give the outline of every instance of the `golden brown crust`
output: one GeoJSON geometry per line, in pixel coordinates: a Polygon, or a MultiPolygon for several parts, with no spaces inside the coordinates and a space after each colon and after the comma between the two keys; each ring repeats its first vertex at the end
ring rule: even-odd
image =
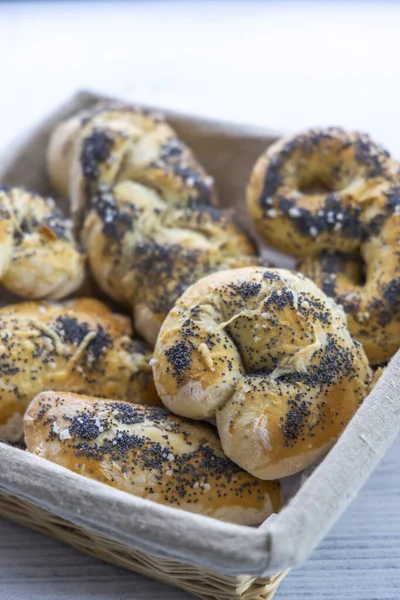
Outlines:
{"type": "Polygon", "coordinates": [[[191,422],[171,414],[166,409],[142,406],[66,393],[45,392],[34,399],[25,416],[25,438],[29,451],[81,474],[119,489],[156,502],[236,523],[248,525],[259,524],[280,507],[280,487],[278,482],[263,482],[246,473],[225,457],[214,429],[210,426],[191,422]]]}
{"type": "Polygon", "coordinates": [[[337,128],[309,130],[278,142],[270,147],[256,163],[248,186],[247,202],[256,227],[269,243],[281,250],[301,258],[299,269],[314,280],[322,289],[344,307],[349,316],[349,328],[353,336],[361,342],[371,362],[375,364],[391,357],[400,345],[400,254],[398,250],[400,235],[400,166],[382,147],[376,144],[365,134],[350,132],[337,128]]]}
{"type": "Polygon", "coordinates": [[[92,270],[101,287],[116,300],[133,307],[136,330],[153,346],[160,327],[167,313],[186,288],[206,274],[228,268],[258,264],[256,249],[246,234],[237,227],[228,214],[209,207],[183,208],[170,207],[154,190],[132,182],[119,183],[112,191],[99,192],[93,199],[92,208],[85,221],[82,237],[92,270]]]}
{"type": "Polygon", "coordinates": [[[213,180],[208,176],[191,151],[177,136],[161,115],[136,107],[114,102],[101,102],[89,110],[81,113],[60,124],[54,131],[49,144],[47,156],[48,170],[53,184],[60,193],[71,198],[73,214],[79,219],[87,201],[102,186],[110,188],[122,181],[135,181],[159,192],[167,203],[178,206],[209,205],[217,203],[213,180]]]}
{"type": "Polygon", "coordinates": [[[151,354],[144,342],[132,339],[130,320],[126,317],[111,313],[105,305],[95,299],[80,299],[60,304],[51,304],[44,302],[28,302],[13,305],[0,309],[0,437],[8,439],[20,439],[21,416],[30,402],[39,392],[49,389],[88,393],[146,404],[158,404],[159,400],[156,393],[149,363],[151,354]]]}
{"type": "Polygon", "coordinates": [[[54,132],[48,148],[48,169],[53,183],[62,194],[69,192],[77,224],[83,223],[82,240],[93,272],[101,288],[114,299],[132,307],[136,329],[150,344],[154,345],[161,323],[176,300],[187,287],[206,274],[222,269],[259,264],[256,248],[250,239],[233,221],[230,215],[215,209],[216,197],[212,179],[205,172],[191,151],[177,136],[161,116],[145,110],[116,103],[101,103],[87,112],[75,116],[58,126],[54,132]]]}
{"type": "MultiPolygon", "coordinates": [[[[397,246],[395,242],[375,252],[376,240],[364,244],[364,252],[368,252],[367,271],[366,275],[367,283],[363,283],[365,275],[362,271],[360,257],[338,252],[323,252],[317,257],[308,257],[299,264],[299,269],[307,276],[314,280],[318,286],[342,305],[348,316],[348,327],[353,336],[362,344],[371,364],[380,364],[396,353],[400,344],[400,253],[392,250],[397,246]]],[[[394,221],[388,221],[382,232],[392,235],[396,227],[394,221]]]]}
{"type": "Polygon", "coordinates": [[[306,277],[281,269],[267,269],[250,267],[217,273],[200,280],[185,292],[168,315],[160,331],[152,362],[155,381],[161,400],[175,413],[198,419],[215,416],[224,451],[237,464],[261,479],[274,479],[292,474],[306,467],[323,454],[336,440],[370,389],[371,372],[365,355],[360,345],[352,340],[346,328],[346,319],[342,310],[306,277]]]}
{"type": "Polygon", "coordinates": [[[27,298],[60,299],[75,291],[84,280],[84,272],[85,256],[80,252],[72,233],[72,223],[62,215],[52,200],[27,191],[21,188],[0,188],[0,282],[10,291],[17,295],[27,298]]]}

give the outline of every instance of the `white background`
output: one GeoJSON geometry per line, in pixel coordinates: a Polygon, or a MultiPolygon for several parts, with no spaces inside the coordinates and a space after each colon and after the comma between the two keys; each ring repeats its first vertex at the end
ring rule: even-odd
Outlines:
{"type": "MultiPolygon", "coordinates": [[[[289,2],[276,0],[269,2],[208,2],[56,3],[0,4],[0,147],[6,144],[79,88],[90,88],[188,112],[266,126],[284,132],[309,126],[335,124],[367,131],[400,158],[399,114],[400,110],[400,2],[289,2]]],[[[398,441],[365,489],[308,562],[285,581],[278,592],[276,600],[400,600],[400,516],[399,512],[400,476],[397,457],[400,447],[398,441]]],[[[86,557],[63,545],[0,520],[0,600],[117,599],[183,599],[189,596],[86,557]]]]}
{"type": "Polygon", "coordinates": [[[0,108],[1,138],[5,141],[79,87],[92,87],[110,92],[127,94],[135,99],[206,115],[265,125],[284,131],[315,124],[339,124],[368,131],[400,156],[400,139],[397,132],[400,107],[399,59],[400,53],[400,2],[288,2],[284,1],[150,2],[104,3],[0,3],[0,108]]]}

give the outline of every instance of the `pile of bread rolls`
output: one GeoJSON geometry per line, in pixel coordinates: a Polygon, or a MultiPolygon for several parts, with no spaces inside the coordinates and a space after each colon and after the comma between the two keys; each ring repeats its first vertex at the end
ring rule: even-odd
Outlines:
{"type": "Polygon", "coordinates": [[[310,130],[274,144],[257,160],[248,185],[247,204],[256,229],[269,244],[298,258],[298,272],[275,268],[260,258],[255,242],[235,221],[235,214],[219,209],[214,182],[191,151],[159,114],[118,103],[101,103],[59,124],[52,133],[47,152],[48,173],[56,197],[70,200],[70,216],[62,215],[55,201],[21,188],[0,188],[0,284],[23,300],[0,308],[0,437],[7,442],[25,441],[28,451],[113,487],[157,502],[239,524],[257,525],[282,505],[279,479],[302,471],[330,449],[373,386],[373,366],[384,363],[400,346],[400,165],[365,135],[332,128],[310,130]],[[84,297],[89,273],[103,297],[84,297]]]}

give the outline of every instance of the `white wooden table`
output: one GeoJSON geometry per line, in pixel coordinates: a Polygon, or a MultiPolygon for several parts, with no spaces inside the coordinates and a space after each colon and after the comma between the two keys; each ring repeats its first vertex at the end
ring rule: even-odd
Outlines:
{"type": "MultiPolygon", "coordinates": [[[[400,8],[395,2],[364,3],[240,2],[149,2],[118,4],[56,3],[0,4],[0,145],[6,144],[78,88],[95,88],[109,93],[129,95],[137,100],[210,116],[264,125],[285,131],[316,124],[338,124],[368,131],[400,158],[399,112],[400,102],[400,82],[398,69],[400,8]]],[[[355,502],[304,566],[296,570],[282,583],[276,600],[400,600],[400,444],[398,440],[355,502]]],[[[59,543],[0,519],[0,600],[112,599],[189,599],[187,594],[89,558],[59,543]]]]}

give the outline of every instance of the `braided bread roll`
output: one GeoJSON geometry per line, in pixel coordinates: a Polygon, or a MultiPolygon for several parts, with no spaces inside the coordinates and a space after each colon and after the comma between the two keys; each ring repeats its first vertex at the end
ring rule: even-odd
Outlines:
{"type": "Polygon", "coordinates": [[[175,413],[197,419],[215,417],[224,452],[238,465],[261,479],[275,479],[293,474],[305,468],[330,449],[369,391],[372,379],[368,361],[360,344],[353,341],[347,329],[345,313],[313,283],[303,276],[283,269],[267,269],[250,267],[215,273],[200,280],[183,294],[167,317],[160,331],[152,362],[156,386],[163,403],[175,413]]]}
{"type": "Polygon", "coordinates": [[[134,495],[167,505],[234,523],[246,525],[259,525],[281,505],[279,482],[263,482],[251,476],[229,460],[223,453],[218,437],[212,427],[175,416],[164,408],[141,406],[66,393],[44,392],[32,401],[25,416],[25,438],[29,451],[78,473],[134,495]]]}
{"type": "Polygon", "coordinates": [[[133,307],[135,327],[148,343],[154,345],[160,327],[167,313],[187,287],[208,273],[233,267],[246,266],[259,263],[254,246],[246,234],[235,225],[229,215],[210,207],[181,208],[171,207],[154,191],[142,185],[131,182],[123,182],[114,187],[113,191],[101,191],[95,195],[82,232],[82,238],[93,274],[101,287],[115,300],[133,307]]]}
{"type": "Polygon", "coordinates": [[[61,304],[52,304],[44,302],[27,302],[13,305],[0,309],[0,425],[0,437],[13,441],[18,440],[22,432],[22,416],[30,401],[39,393],[45,390],[68,391],[83,393],[93,393],[100,397],[107,397],[147,404],[158,404],[159,400],[156,393],[149,364],[151,355],[144,342],[133,339],[130,321],[127,317],[113,313],[102,303],[93,299],[79,299],[61,304]]]}
{"type": "Polygon", "coordinates": [[[217,203],[213,179],[208,176],[192,152],[177,136],[161,115],[136,107],[116,102],[101,102],[88,110],[84,111],[61,123],[55,129],[51,137],[47,154],[48,171],[53,185],[60,194],[70,198],[73,216],[79,224],[87,201],[102,187],[111,188],[121,181],[135,181],[159,192],[167,203],[177,206],[212,205],[217,203]]]}
{"type": "Polygon", "coordinates": [[[85,257],[79,250],[72,234],[72,223],[63,216],[52,200],[27,191],[21,188],[4,188],[0,189],[0,282],[10,291],[17,295],[27,298],[60,299],[74,292],[83,282],[85,273],[84,271],[85,257]]]}

